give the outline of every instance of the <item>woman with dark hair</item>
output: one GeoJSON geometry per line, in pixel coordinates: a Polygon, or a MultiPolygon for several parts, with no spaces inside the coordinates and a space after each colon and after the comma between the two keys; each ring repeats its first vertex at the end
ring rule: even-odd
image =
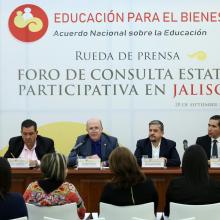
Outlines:
{"type": "Polygon", "coordinates": [[[83,220],[85,213],[85,209],[84,204],[77,190],[74,185],[65,181],[67,174],[67,163],[66,158],[63,154],[57,153],[51,153],[43,156],[40,167],[43,174],[43,178],[37,181],[31,183],[26,190],[23,196],[26,202],[40,206],[48,206],[63,205],[69,203],[77,203],[77,208],[78,216],[83,220]]]}
{"type": "Polygon", "coordinates": [[[174,179],[169,184],[166,195],[166,204],[164,212],[166,216],[169,216],[169,203],[172,202],[183,204],[198,205],[215,203],[220,202],[220,183],[211,178],[208,173],[208,162],[207,156],[204,150],[201,146],[197,145],[191,145],[185,152],[183,156],[182,165],[182,176],[174,179]]]}
{"type": "Polygon", "coordinates": [[[7,159],[0,157],[0,218],[1,220],[5,220],[17,218],[27,216],[27,210],[24,199],[23,200],[22,194],[9,192],[11,185],[11,170],[10,165],[7,160],[7,159]]]}
{"type": "Polygon", "coordinates": [[[111,170],[113,174],[113,178],[111,182],[106,185],[101,195],[100,202],[106,203],[119,206],[135,205],[147,203],[154,202],[155,209],[155,213],[156,211],[158,203],[158,195],[153,183],[150,179],[146,178],[144,174],[141,171],[133,154],[127,148],[123,147],[119,147],[114,149],[110,155],[109,160],[109,165],[111,170]]]}

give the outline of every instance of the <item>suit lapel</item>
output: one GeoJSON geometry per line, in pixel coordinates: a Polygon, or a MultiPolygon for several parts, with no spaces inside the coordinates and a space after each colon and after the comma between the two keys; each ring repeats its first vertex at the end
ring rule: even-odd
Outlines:
{"type": "Polygon", "coordinates": [[[207,143],[208,153],[207,151],[208,155],[208,158],[212,157],[211,156],[211,139],[208,135],[207,137],[207,143]]]}
{"type": "Polygon", "coordinates": [[[160,147],[159,157],[164,157],[165,153],[165,147],[166,149],[165,142],[165,141],[162,137],[160,147]]]}
{"type": "Polygon", "coordinates": [[[108,144],[105,137],[103,136],[105,135],[101,135],[101,152],[102,158],[104,158],[106,154],[107,144],[108,144]]]}
{"type": "Polygon", "coordinates": [[[19,157],[24,147],[24,143],[22,138],[21,136],[21,141],[19,141],[19,144],[17,148],[15,145],[15,149],[16,153],[14,153],[16,157],[19,157]]]}
{"type": "Polygon", "coordinates": [[[152,158],[152,148],[151,143],[149,138],[146,144],[147,145],[146,150],[146,156],[147,154],[149,158],[152,158]]]}

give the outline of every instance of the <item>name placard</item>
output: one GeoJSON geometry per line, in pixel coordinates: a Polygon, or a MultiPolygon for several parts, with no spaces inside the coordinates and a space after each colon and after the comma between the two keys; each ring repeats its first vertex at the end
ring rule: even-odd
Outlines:
{"type": "Polygon", "coordinates": [[[151,168],[149,167],[154,168],[163,168],[165,165],[165,160],[162,158],[142,158],[142,167],[145,168],[151,168]]]}
{"type": "Polygon", "coordinates": [[[101,166],[101,160],[99,159],[95,159],[85,158],[83,159],[78,159],[78,166],[76,167],[81,168],[99,168],[100,170],[101,166]]]}
{"type": "Polygon", "coordinates": [[[29,160],[18,158],[8,158],[8,161],[11,167],[14,168],[28,168],[30,167],[29,162],[29,160]]]}
{"type": "Polygon", "coordinates": [[[216,158],[214,159],[210,159],[210,167],[213,168],[220,168],[220,158],[216,158]]]}

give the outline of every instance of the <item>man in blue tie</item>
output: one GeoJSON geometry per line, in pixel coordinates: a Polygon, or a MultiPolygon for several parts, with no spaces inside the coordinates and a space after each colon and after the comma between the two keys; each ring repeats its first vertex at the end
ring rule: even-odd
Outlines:
{"type": "Polygon", "coordinates": [[[216,158],[220,157],[220,115],[215,115],[211,117],[210,117],[208,125],[208,135],[207,135],[200,137],[197,138],[196,143],[197,144],[203,147],[207,155],[209,161],[211,157],[216,158]]]}
{"type": "Polygon", "coordinates": [[[68,166],[75,166],[77,162],[77,156],[79,156],[85,158],[100,158],[104,166],[108,166],[108,158],[113,149],[117,147],[118,146],[118,142],[117,138],[108,135],[103,132],[103,130],[102,123],[100,119],[93,118],[88,120],[86,124],[86,128],[87,134],[82,135],[77,138],[74,148],[71,151],[68,157],[68,166]]]}

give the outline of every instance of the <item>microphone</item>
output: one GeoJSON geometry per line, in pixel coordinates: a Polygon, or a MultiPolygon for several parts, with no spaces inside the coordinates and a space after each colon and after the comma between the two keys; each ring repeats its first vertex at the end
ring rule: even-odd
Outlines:
{"type": "Polygon", "coordinates": [[[188,147],[188,142],[185,138],[185,140],[183,140],[183,146],[185,152],[188,147]]]}
{"type": "Polygon", "coordinates": [[[82,146],[85,142],[85,140],[81,142],[76,145],[72,150],[73,151],[74,150],[78,150],[76,149],[80,148],[80,146],[82,146]]]}

